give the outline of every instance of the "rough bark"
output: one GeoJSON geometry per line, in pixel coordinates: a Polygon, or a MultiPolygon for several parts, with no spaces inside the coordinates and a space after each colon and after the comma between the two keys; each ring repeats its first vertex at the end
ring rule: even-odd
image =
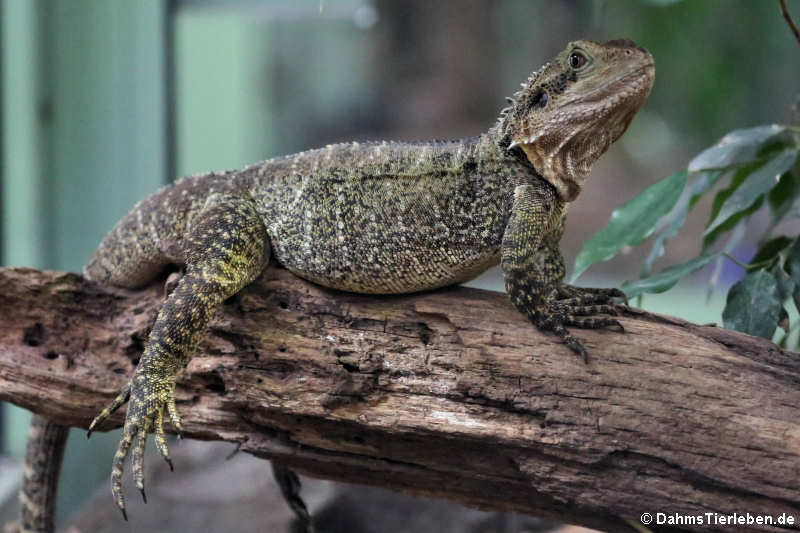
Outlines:
{"type": "MultiPolygon", "coordinates": [[[[546,516],[613,531],[629,530],[643,512],[702,516],[706,513],[792,516],[800,522],[800,357],[766,341],[729,331],[641,313],[620,318],[627,333],[577,330],[592,355],[588,366],[550,335],[540,333],[512,308],[504,294],[461,288],[400,297],[368,297],[329,291],[302,281],[280,269],[268,269],[257,282],[223,305],[198,353],[178,379],[177,397],[187,437],[239,442],[243,451],[278,460],[308,475],[447,498],[485,509],[505,509],[546,516]]],[[[137,292],[96,285],[70,273],[0,268],[0,398],[69,425],[84,427],[125,381],[139,356],[164,290],[159,283],[137,292]]],[[[731,525],[652,526],[653,531],[723,531],[731,525]]],[[[781,531],[789,527],[749,525],[736,530],[781,531]]],[[[122,411],[112,419],[116,426],[124,420],[122,411]]]]}

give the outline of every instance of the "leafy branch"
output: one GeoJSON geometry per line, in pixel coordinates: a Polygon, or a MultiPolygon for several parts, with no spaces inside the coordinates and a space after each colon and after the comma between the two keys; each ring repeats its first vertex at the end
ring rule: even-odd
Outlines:
{"type": "Polygon", "coordinates": [[[730,289],[723,315],[725,327],[771,339],[777,327],[788,323],[787,307],[792,299],[800,310],[800,236],[773,234],[783,221],[800,218],[800,210],[796,206],[800,191],[800,127],[774,124],[733,131],[694,158],[686,169],[656,182],[626,204],[613,212],[608,225],[590,239],[576,258],[572,282],[594,263],[611,259],[624,247],[637,246],[652,237],[652,249],[642,264],[639,279],[623,283],[622,288],[629,297],[669,290],[680,280],[696,272],[713,261],[731,260],[745,270],[745,277],[730,289]],[[667,241],[679,233],[692,209],[703,196],[711,193],[717,184],[726,180],[727,184],[716,191],[698,255],[682,263],[670,266],[657,273],[652,272],[654,262],[663,255],[667,241]],[[738,245],[753,214],[765,208],[771,212],[771,222],[759,239],[759,248],[747,264],[737,260],[730,254],[738,245]],[[716,244],[724,234],[729,236],[727,242],[720,247],[716,244]]]}

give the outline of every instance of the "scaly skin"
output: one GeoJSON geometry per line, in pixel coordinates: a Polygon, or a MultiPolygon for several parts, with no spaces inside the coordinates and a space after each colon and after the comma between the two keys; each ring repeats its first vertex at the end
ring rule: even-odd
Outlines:
{"type": "Polygon", "coordinates": [[[594,317],[597,313],[616,314],[614,298],[624,296],[617,289],[587,289],[563,285],[564,265],[558,247],[569,201],[575,199],[593,162],[623,133],[648,94],[654,78],[653,56],[630,41],[620,40],[602,44],[585,41],[575,42],[526,81],[492,128],[480,137],[450,142],[340,144],[262,162],[239,171],[196,176],[162,189],[136,206],[107,236],[84,271],[92,279],[129,287],[140,287],[170,263],[184,264],[187,271],[161,309],[133,379],[90,425],[90,432],[126,401],[130,401],[122,436],[112,467],[112,493],[123,514],[125,508],[121,485],[125,458],[131,450],[133,473],[138,488],[144,492],[143,455],[147,434],[153,431],[158,449],[168,459],[162,421],[167,414],[177,430],[181,429],[173,395],[176,374],[189,361],[217,305],[257,277],[271,258],[297,275],[324,286],[359,293],[408,293],[461,283],[500,262],[512,303],[538,327],[557,334],[572,350],[586,357],[586,350],[566,327],[622,327],[611,316],[594,317]]]}
{"type": "Polygon", "coordinates": [[[70,427],[58,425],[38,415],[34,415],[30,423],[22,485],[19,496],[21,509],[19,522],[5,525],[4,533],[49,533],[54,532],[55,503],[61,464],[70,427]]]}

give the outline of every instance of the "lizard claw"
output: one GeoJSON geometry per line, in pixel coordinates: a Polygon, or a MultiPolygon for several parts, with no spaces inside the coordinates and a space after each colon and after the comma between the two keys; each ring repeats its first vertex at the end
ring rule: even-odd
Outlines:
{"type": "Polygon", "coordinates": [[[612,297],[621,299],[624,303],[625,306],[630,306],[629,301],[627,296],[626,293],[619,289],[610,289],[611,295],[612,297]]]}
{"type": "Polygon", "coordinates": [[[566,345],[574,352],[581,357],[584,363],[588,364],[589,360],[588,353],[581,341],[569,333],[563,323],[556,323],[551,325],[549,329],[553,330],[553,333],[563,340],[566,345]]]}
{"type": "Polygon", "coordinates": [[[144,455],[148,434],[153,430],[157,448],[172,470],[173,466],[168,454],[163,427],[164,411],[171,411],[170,416],[178,417],[174,404],[174,381],[170,380],[148,379],[146,371],[140,366],[129,383],[111,403],[92,423],[90,430],[107,417],[128,399],[129,404],[121,439],[113,459],[111,477],[111,488],[114,501],[127,521],[127,515],[122,487],[125,461],[130,451],[133,475],[136,486],[142,495],[143,501],[147,503],[144,485],[144,455]]]}
{"type": "Polygon", "coordinates": [[[530,309],[525,307],[521,309],[538,328],[551,331],[563,341],[570,349],[581,357],[586,364],[589,360],[587,351],[580,340],[575,337],[567,330],[567,326],[578,327],[588,329],[596,329],[612,327],[624,332],[624,327],[617,319],[607,316],[594,316],[599,314],[618,315],[622,307],[612,303],[612,298],[625,296],[619,289],[588,289],[564,285],[555,289],[552,299],[548,300],[537,309],[530,309]]]}
{"type": "Polygon", "coordinates": [[[90,438],[93,431],[96,427],[110,416],[123,404],[128,401],[130,394],[131,386],[129,381],[121,390],[118,394],[91,422],[87,432],[87,439],[90,438]]]}

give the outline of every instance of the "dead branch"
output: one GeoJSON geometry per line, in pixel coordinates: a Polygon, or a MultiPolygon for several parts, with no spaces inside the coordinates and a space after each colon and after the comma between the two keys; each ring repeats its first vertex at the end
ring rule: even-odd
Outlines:
{"type": "MultiPolygon", "coordinates": [[[[400,297],[368,297],[329,291],[305,282],[280,269],[268,269],[258,281],[223,306],[199,352],[179,378],[177,397],[188,437],[239,442],[243,450],[265,458],[275,458],[305,474],[451,499],[481,508],[519,511],[622,532],[644,512],[690,515],[743,513],[800,518],[800,357],[766,341],[730,331],[642,313],[621,319],[627,332],[577,331],[591,352],[588,366],[551,336],[539,332],[512,308],[504,294],[461,288],[400,297]]],[[[0,398],[69,425],[83,427],[126,381],[139,355],[163,293],[159,283],[139,292],[99,286],[76,275],[17,268],[0,268],[0,398]]],[[[727,525],[653,526],[656,531],[724,531],[727,525]]],[[[752,526],[740,530],[783,531],[790,526],[752,526]]]]}

